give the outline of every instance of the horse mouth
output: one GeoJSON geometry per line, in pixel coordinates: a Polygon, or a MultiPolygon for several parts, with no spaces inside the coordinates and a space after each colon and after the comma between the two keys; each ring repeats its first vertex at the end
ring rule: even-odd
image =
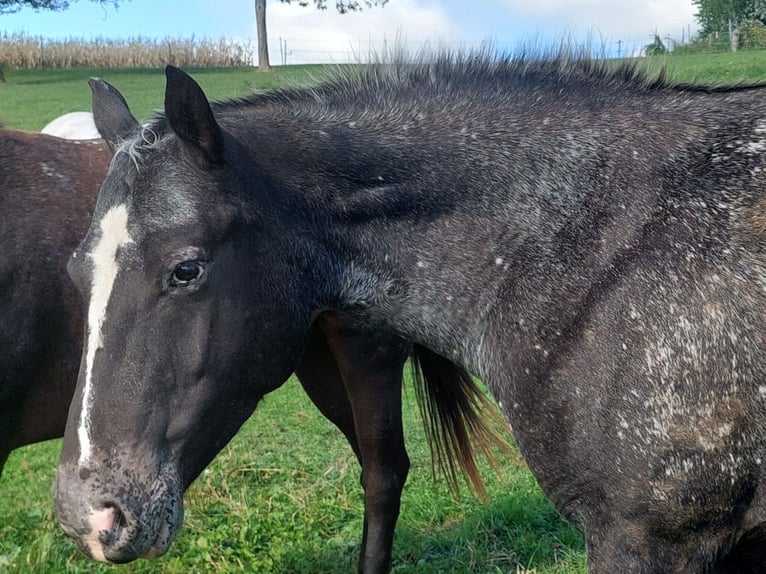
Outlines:
{"type": "Polygon", "coordinates": [[[131,562],[139,558],[152,559],[162,556],[168,549],[176,531],[178,523],[171,509],[166,504],[159,514],[160,516],[158,528],[152,542],[147,545],[146,540],[151,539],[147,532],[137,532],[129,527],[127,517],[118,509],[114,510],[114,520],[111,528],[101,530],[96,533],[97,542],[97,548],[86,541],[88,553],[95,559],[104,562],[119,564],[131,562]]]}
{"type": "Polygon", "coordinates": [[[115,497],[112,491],[108,493],[88,482],[84,483],[70,468],[59,474],[57,501],[58,518],[65,531],[77,544],[84,553],[95,560],[110,563],[126,563],[141,558],[152,559],[163,555],[168,549],[183,520],[183,501],[177,477],[166,469],[148,483],[146,490],[120,491],[120,496],[115,497]],[[76,475],[77,481],[70,480],[76,475]]]}
{"type": "Polygon", "coordinates": [[[167,551],[174,536],[174,532],[171,531],[171,524],[169,518],[161,521],[160,531],[157,538],[154,543],[144,555],[140,557],[147,559],[154,559],[160,557],[167,551]]]}

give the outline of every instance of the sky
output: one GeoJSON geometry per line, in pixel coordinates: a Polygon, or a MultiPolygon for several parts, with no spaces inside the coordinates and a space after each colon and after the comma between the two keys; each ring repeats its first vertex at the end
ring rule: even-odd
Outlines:
{"type": "MultiPolygon", "coordinates": [[[[577,42],[589,41],[613,56],[632,54],[650,42],[656,31],[666,44],[680,41],[696,31],[695,9],[691,0],[390,0],[385,7],[366,9],[362,12],[340,15],[334,9],[334,0],[327,0],[331,8],[325,11],[268,0],[267,5],[267,25],[271,64],[334,63],[357,61],[373,51],[380,52],[388,45],[405,43],[412,51],[426,45],[472,46],[488,42],[507,51],[532,43],[547,45],[567,36],[577,42]]],[[[65,12],[47,13],[27,9],[15,14],[0,15],[0,31],[52,38],[128,38],[141,36],[148,38],[225,38],[247,44],[256,52],[254,0],[120,0],[118,9],[87,0],[71,1],[70,8],[65,12]]]]}

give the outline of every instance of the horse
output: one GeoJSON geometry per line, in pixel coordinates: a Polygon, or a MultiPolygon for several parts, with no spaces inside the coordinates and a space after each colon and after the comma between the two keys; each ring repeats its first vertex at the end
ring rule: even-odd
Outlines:
{"type": "Polygon", "coordinates": [[[63,436],[68,408],[75,386],[79,365],[82,335],[81,298],[66,274],[66,261],[88,227],[98,190],[106,173],[111,154],[102,140],[74,142],[36,133],[0,129],[0,250],[0,391],[0,473],[11,449],[29,444],[63,436]]]}
{"type": "MultiPolygon", "coordinates": [[[[113,154],[103,140],[73,142],[48,135],[0,129],[0,247],[3,253],[0,265],[0,474],[11,449],[64,435],[67,412],[77,380],[83,336],[82,301],[66,273],[66,262],[87,230],[99,188],[113,154]]],[[[481,495],[484,490],[475,462],[474,447],[482,449],[501,440],[483,421],[492,410],[473,380],[450,362],[394,336],[360,328],[339,313],[326,312],[317,317],[297,368],[298,380],[319,410],[344,433],[361,465],[365,498],[365,516],[359,568],[366,572],[385,572],[390,562],[394,531],[409,465],[403,437],[401,414],[401,390],[404,361],[412,355],[416,389],[434,456],[434,464],[441,469],[452,487],[457,489],[458,471],[464,469],[469,485],[481,495]],[[445,385],[452,395],[442,393],[445,385]]]]}
{"type": "Polygon", "coordinates": [[[76,111],[64,114],[56,118],[44,126],[41,133],[55,136],[66,139],[80,140],[95,139],[100,139],[100,135],[97,130],[91,112],[76,111]]]}
{"type": "Polygon", "coordinates": [[[58,522],[89,556],[120,563],[165,552],[182,520],[182,492],[268,392],[279,386],[292,373],[315,315],[328,309],[423,346],[481,378],[500,405],[531,471],[556,508],[585,533],[590,573],[758,572],[766,558],[766,426],[766,84],[715,87],[680,83],[644,71],[636,64],[612,64],[570,54],[508,56],[464,51],[347,69],[313,87],[282,90],[211,104],[198,84],[180,69],[167,66],[164,112],[141,130],[118,91],[96,83],[92,105],[99,130],[118,150],[100,193],[91,227],[69,262],[69,273],[88,302],[82,366],[67,423],[55,494],[58,522]]]}

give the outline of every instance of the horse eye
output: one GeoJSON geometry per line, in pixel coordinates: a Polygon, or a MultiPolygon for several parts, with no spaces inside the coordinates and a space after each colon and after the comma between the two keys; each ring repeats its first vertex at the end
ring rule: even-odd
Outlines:
{"type": "Polygon", "coordinates": [[[198,261],[185,261],[176,265],[173,271],[170,284],[174,286],[182,286],[190,283],[200,278],[203,272],[203,267],[198,261]]]}

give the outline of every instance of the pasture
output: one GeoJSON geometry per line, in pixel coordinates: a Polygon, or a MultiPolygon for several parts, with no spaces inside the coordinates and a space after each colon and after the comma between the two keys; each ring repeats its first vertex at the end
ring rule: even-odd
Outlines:
{"type": "MultiPolygon", "coordinates": [[[[208,571],[311,572],[352,572],[361,523],[361,497],[356,460],[338,432],[318,414],[293,381],[267,397],[254,416],[187,493],[187,520],[179,538],[166,557],[155,563],[140,562],[123,568],[132,572],[204,572],[208,571]]],[[[405,425],[412,469],[404,495],[394,555],[394,572],[584,572],[582,538],[559,518],[537,488],[532,477],[511,460],[502,462],[499,480],[484,467],[489,494],[487,503],[466,495],[456,502],[443,485],[431,483],[428,454],[411,392],[406,397],[405,425]]],[[[17,450],[11,457],[0,480],[0,569],[15,572],[99,572],[107,569],[84,560],[65,537],[53,520],[50,486],[57,461],[58,441],[17,450]]],[[[61,112],[88,108],[89,95],[84,78],[98,74],[118,85],[142,120],[161,102],[149,99],[161,92],[163,77],[159,70],[75,70],[48,72],[8,72],[8,84],[0,87],[0,117],[9,126],[36,130],[61,112]]],[[[672,71],[687,80],[754,80],[766,77],[766,57],[761,53],[742,53],[668,60],[672,71]],[[715,60],[721,68],[717,76],[711,66],[715,60]]],[[[303,81],[300,75],[321,70],[288,70],[262,77],[247,69],[194,71],[212,98],[236,95],[267,82],[303,81]]]]}

